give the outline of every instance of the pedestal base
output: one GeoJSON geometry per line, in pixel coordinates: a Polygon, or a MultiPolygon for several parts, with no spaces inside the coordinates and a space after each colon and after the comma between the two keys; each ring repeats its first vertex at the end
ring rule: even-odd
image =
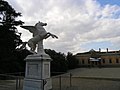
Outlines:
{"type": "Polygon", "coordinates": [[[50,90],[52,89],[51,84],[51,79],[47,79],[45,82],[45,80],[41,80],[29,79],[24,79],[24,85],[23,90],[50,90]],[[43,89],[43,88],[44,88],[45,89],[43,89]]]}
{"type": "Polygon", "coordinates": [[[42,86],[43,81],[41,80],[29,79],[25,79],[24,81],[24,85],[23,90],[43,90],[42,87],[43,89],[43,84],[42,86]]]}
{"type": "Polygon", "coordinates": [[[40,55],[36,54],[34,55],[28,55],[25,60],[26,62],[26,70],[24,82],[23,90],[48,90],[52,89],[52,85],[50,75],[50,64],[51,58],[47,55],[40,55]]]}

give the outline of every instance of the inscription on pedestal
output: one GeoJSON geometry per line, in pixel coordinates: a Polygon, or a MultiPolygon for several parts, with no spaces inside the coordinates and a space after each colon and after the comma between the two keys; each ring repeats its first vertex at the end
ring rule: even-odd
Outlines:
{"type": "Polygon", "coordinates": [[[44,73],[45,77],[49,77],[49,71],[50,73],[49,68],[49,64],[44,64],[44,73]]]}
{"type": "Polygon", "coordinates": [[[38,64],[29,64],[28,67],[28,71],[27,72],[28,76],[38,76],[38,64]]]}

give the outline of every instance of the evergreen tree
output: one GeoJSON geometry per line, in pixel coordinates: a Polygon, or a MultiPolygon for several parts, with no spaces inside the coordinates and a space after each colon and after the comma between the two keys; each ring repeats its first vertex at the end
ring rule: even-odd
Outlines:
{"type": "Polygon", "coordinates": [[[21,16],[21,13],[15,11],[12,7],[7,1],[1,0],[0,1],[0,73],[8,72],[13,70],[14,71],[12,67],[13,67],[15,64],[17,68],[17,63],[15,62],[17,59],[17,57],[15,57],[16,52],[16,48],[21,44],[22,44],[22,40],[20,38],[21,35],[17,30],[16,26],[21,25],[24,23],[20,20],[16,20],[17,17],[21,16]]]}
{"type": "Polygon", "coordinates": [[[68,67],[69,69],[73,69],[78,67],[78,61],[75,57],[71,52],[68,52],[67,57],[68,67]]]}
{"type": "Polygon", "coordinates": [[[1,53],[3,57],[7,56],[11,56],[16,49],[16,47],[20,45],[22,42],[22,40],[20,38],[20,32],[19,34],[15,26],[22,25],[23,23],[23,22],[19,20],[19,21],[14,20],[19,16],[21,16],[21,13],[18,12],[18,13],[11,7],[7,1],[5,1],[1,0],[0,3],[0,20],[1,18],[0,23],[0,44],[1,42],[0,47],[0,55],[1,53]]]}
{"type": "Polygon", "coordinates": [[[45,49],[45,52],[52,58],[51,65],[51,72],[66,72],[68,68],[67,65],[66,56],[62,53],[59,52],[59,53],[53,50],[49,49],[45,49]]]}

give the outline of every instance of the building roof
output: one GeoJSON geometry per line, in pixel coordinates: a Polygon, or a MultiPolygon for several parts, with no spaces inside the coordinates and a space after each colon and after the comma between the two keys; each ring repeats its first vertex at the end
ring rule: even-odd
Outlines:
{"type": "Polygon", "coordinates": [[[81,55],[79,56],[84,55],[91,55],[93,53],[98,54],[103,56],[104,55],[120,55],[120,50],[118,51],[110,51],[104,52],[96,51],[93,49],[90,50],[90,51],[82,53],[78,53],[76,54],[77,56],[81,55]]]}

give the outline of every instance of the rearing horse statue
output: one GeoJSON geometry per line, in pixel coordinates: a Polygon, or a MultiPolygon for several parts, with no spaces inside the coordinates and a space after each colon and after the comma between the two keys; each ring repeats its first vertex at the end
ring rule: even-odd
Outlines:
{"type": "Polygon", "coordinates": [[[48,23],[44,23],[39,21],[39,22],[34,25],[36,26],[20,26],[23,28],[28,30],[33,34],[33,38],[29,39],[28,44],[28,45],[31,49],[32,52],[35,52],[36,46],[36,44],[38,48],[37,49],[37,53],[41,53],[44,54],[45,53],[43,47],[43,39],[46,39],[51,36],[53,38],[59,38],[55,35],[50,33],[51,32],[46,32],[46,31],[43,26],[46,26],[47,24],[48,23]]]}

